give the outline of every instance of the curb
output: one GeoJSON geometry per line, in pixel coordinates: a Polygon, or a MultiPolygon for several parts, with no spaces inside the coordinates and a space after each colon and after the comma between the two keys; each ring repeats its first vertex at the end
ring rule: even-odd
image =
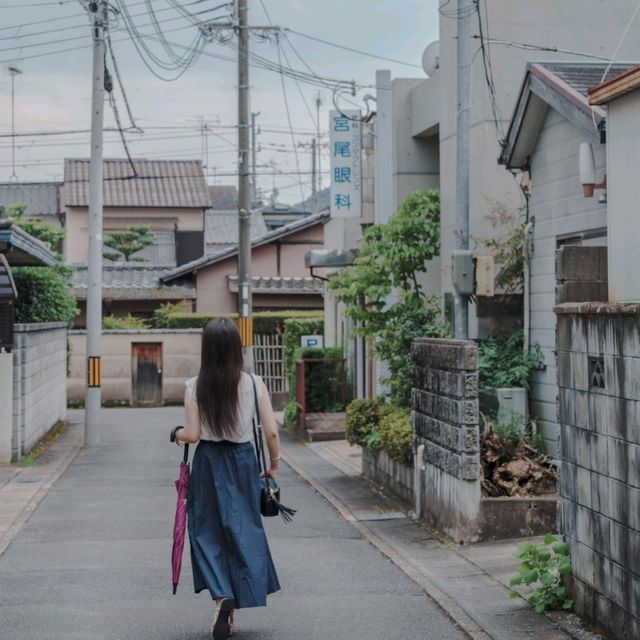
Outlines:
{"type": "Polygon", "coordinates": [[[414,567],[408,559],[377,536],[365,525],[357,519],[346,505],[321,485],[289,457],[285,452],[281,452],[282,459],[292,470],[304,480],[336,510],[341,517],[357,529],[363,536],[370,543],[397,566],[413,581],[424,590],[427,595],[438,604],[441,608],[467,635],[472,640],[493,640],[493,638],[452,599],[443,592],[414,567]]]}
{"type": "Polygon", "coordinates": [[[0,536],[0,557],[4,554],[16,535],[29,518],[52,487],[69,467],[82,449],[82,438],[77,438],[78,441],[69,449],[55,467],[53,471],[34,496],[25,504],[20,513],[7,532],[0,536]]]}

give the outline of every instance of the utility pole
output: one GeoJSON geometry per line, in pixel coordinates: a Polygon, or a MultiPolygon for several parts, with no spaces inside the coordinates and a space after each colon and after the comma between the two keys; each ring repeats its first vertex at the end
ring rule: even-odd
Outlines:
{"type": "Polygon", "coordinates": [[[238,34],[238,179],[239,220],[238,265],[238,298],[239,328],[242,340],[245,364],[245,370],[253,371],[253,334],[251,280],[251,178],[250,154],[251,150],[250,127],[249,40],[250,31],[254,30],[279,32],[280,28],[274,25],[266,26],[248,26],[248,0],[236,0],[236,19],[234,23],[212,21],[201,26],[205,31],[209,29],[212,37],[217,29],[232,29],[238,34]]]}
{"type": "Polygon", "coordinates": [[[16,172],[15,161],[15,77],[23,73],[16,65],[12,65],[8,67],[9,74],[11,75],[11,128],[12,132],[11,136],[12,142],[12,171],[11,180],[18,180],[16,172]]]}
{"type": "Polygon", "coordinates": [[[251,278],[251,204],[250,166],[249,113],[249,57],[248,0],[237,0],[238,66],[238,145],[239,161],[238,165],[239,181],[239,214],[238,293],[239,326],[244,350],[245,366],[248,371],[253,371],[253,340],[251,278]]]}
{"type": "Polygon", "coordinates": [[[256,126],[256,122],[257,118],[260,114],[260,112],[251,112],[251,138],[252,160],[252,209],[257,205],[257,177],[256,173],[257,163],[257,136],[259,132],[256,126]]]}
{"type": "Polygon", "coordinates": [[[108,26],[107,3],[103,0],[88,3],[87,7],[92,14],[93,59],[90,176],[89,194],[90,198],[88,227],[89,231],[88,246],[88,286],[86,306],[86,323],[87,385],[85,399],[85,445],[90,447],[99,445],[99,426],[101,407],[101,343],[102,321],[102,238],[103,216],[103,143],[105,32],[108,26]]]}
{"type": "Polygon", "coordinates": [[[322,191],[322,182],[321,159],[321,152],[322,146],[321,142],[320,121],[320,109],[322,102],[320,93],[319,91],[315,102],[316,106],[316,127],[317,149],[317,188],[318,192],[322,191]]]}
{"type": "Polygon", "coordinates": [[[315,138],[311,140],[312,160],[312,212],[313,214],[317,213],[318,209],[318,205],[317,176],[317,158],[316,153],[318,146],[315,138]]]}
{"type": "MultiPolygon", "coordinates": [[[[470,178],[469,151],[471,67],[471,24],[473,0],[458,0],[457,37],[457,100],[456,155],[456,245],[458,251],[466,252],[469,248],[469,182],[470,178]]],[[[468,339],[468,294],[454,290],[454,321],[456,338],[468,339]]]]}

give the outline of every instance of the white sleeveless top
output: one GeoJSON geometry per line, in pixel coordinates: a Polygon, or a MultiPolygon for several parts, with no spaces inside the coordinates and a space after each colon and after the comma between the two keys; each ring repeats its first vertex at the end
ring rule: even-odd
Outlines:
{"type": "MultiPolygon", "coordinates": [[[[239,443],[248,442],[253,440],[253,433],[252,420],[255,415],[255,402],[252,382],[249,374],[242,372],[238,390],[239,409],[238,412],[238,423],[236,432],[233,437],[222,438],[214,436],[207,424],[201,421],[201,440],[205,440],[218,442],[224,440],[239,443]]],[[[186,381],[185,385],[187,390],[187,398],[197,409],[195,401],[197,377],[194,377],[186,381]]],[[[261,400],[264,386],[264,382],[260,376],[254,375],[258,396],[258,401],[261,400]]]]}

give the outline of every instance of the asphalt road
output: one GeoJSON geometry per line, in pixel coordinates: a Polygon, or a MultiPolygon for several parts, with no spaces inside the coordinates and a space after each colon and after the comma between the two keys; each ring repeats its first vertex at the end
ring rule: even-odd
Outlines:
{"type": "MultiPolygon", "coordinates": [[[[205,593],[194,595],[187,546],[181,583],[176,596],[171,595],[170,554],[177,472],[182,451],[168,443],[169,427],[182,419],[180,409],[112,409],[104,412],[101,447],[83,452],[51,490],[0,559],[0,637],[5,640],[206,640],[212,611],[210,597],[205,593]]],[[[279,518],[266,522],[270,543],[283,590],[270,597],[268,608],[240,610],[237,614],[237,640],[462,640],[467,636],[399,569],[370,545],[302,480],[285,466],[281,478],[285,502],[300,509],[292,525],[284,525],[279,518]]]]}

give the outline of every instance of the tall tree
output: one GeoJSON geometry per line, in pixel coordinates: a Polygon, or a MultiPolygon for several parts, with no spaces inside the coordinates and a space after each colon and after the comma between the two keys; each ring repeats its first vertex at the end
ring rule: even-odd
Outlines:
{"type": "Polygon", "coordinates": [[[393,401],[408,407],[412,385],[411,376],[410,351],[412,341],[419,337],[439,337],[448,334],[448,328],[443,321],[438,301],[424,293],[419,276],[427,271],[428,263],[440,253],[440,207],[439,192],[434,190],[416,192],[407,198],[386,224],[376,224],[367,228],[355,262],[331,277],[329,285],[337,300],[347,305],[345,314],[358,322],[357,334],[372,339],[376,355],[389,364],[390,372],[389,384],[393,401]]]}
{"type": "Polygon", "coordinates": [[[103,242],[106,248],[113,249],[113,252],[105,251],[103,253],[104,257],[113,261],[118,261],[122,256],[125,262],[134,261],[145,262],[144,258],[133,256],[138,252],[154,244],[151,225],[138,225],[129,227],[126,231],[114,231],[106,234],[103,242]]]}

